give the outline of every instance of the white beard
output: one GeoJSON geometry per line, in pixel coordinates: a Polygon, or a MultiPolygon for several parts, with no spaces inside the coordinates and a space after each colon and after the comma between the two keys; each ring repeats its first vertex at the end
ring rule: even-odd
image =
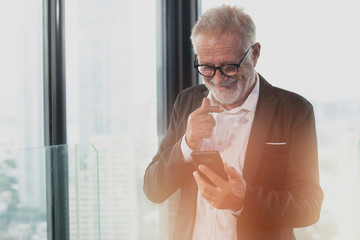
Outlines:
{"type": "MultiPolygon", "coordinates": [[[[212,94],[217,101],[223,104],[232,104],[239,100],[240,100],[242,91],[243,89],[240,87],[238,82],[236,82],[236,84],[235,88],[226,90],[218,90],[214,85],[213,80],[208,81],[204,80],[204,82],[206,86],[212,94]]],[[[227,81],[222,83],[221,86],[228,86],[235,81],[239,81],[236,79],[228,79],[227,81]]]]}

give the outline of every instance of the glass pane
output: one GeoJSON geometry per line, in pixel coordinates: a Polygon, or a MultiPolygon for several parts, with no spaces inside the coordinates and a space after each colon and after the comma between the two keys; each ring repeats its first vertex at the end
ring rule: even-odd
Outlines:
{"type": "Polygon", "coordinates": [[[153,206],[145,197],[142,190],[143,176],[146,167],[155,153],[158,145],[156,107],[156,1],[141,0],[137,1],[127,0],[114,0],[94,1],[72,0],[66,2],[66,38],[67,86],[68,142],[73,143],[90,143],[95,146],[99,154],[100,196],[101,210],[101,235],[103,239],[136,239],[157,239],[157,223],[158,215],[157,206],[153,206]]]}
{"type": "Polygon", "coordinates": [[[98,151],[91,145],[83,145],[70,145],[60,146],[58,150],[68,157],[69,185],[69,198],[70,240],[101,240],[100,231],[100,209],[99,194],[98,151]]]}
{"type": "Polygon", "coordinates": [[[1,152],[0,159],[0,222],[0,239],[23,239],[29,236],[34,237],[38,236],[43,237],[40,239],[46,239],[47,234],[46,211],[45,160],[44,149],[35,149],[33,150],[18,150],[1,152]]]}
{"type": "Polygon", "coordinates": [[[55,161],[67,161],[68,167],[68,180],[67,178],[69,196],[68,200],[69,208],[70,239],[79,240],[100,240],[99,216],[98,171],[98,163],[97,152],[92,146],[86,145],[62,145],[42,148],[32,148],[0,152],[0,239],[9,240],[21,240],[26,239],[43,240],[47,240],[47,216],[48,214],[46,194],[47,188],[45,167],[54,155],[59,156],[55,161]]]}
{"type": "Polygon", "coordinates": [[[1,111],[0,116],[0,150],[16,149],[26,147],[34,147],[43,146],[43,112],[42,75],[42,0],[20,0],[18,1],[2,1],[0,4],[0,27],[1,31],[0,46],[0,107],[1,111]]]}

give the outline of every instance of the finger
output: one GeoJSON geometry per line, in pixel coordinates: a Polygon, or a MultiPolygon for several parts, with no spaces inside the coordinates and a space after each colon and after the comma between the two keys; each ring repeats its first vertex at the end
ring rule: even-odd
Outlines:
{"type": "Polygon", "coordinates": [[[198,189],[203,197],[208,200],[212,200],[213,196],[215,196],[215,194],[216,188],[205,180],[205,179],[201,177],[197,171],[195,171],[194,170],[193,175],[198,186],[198,189]]]}
{"type": "Polygon", "coordinates": [[[198,124],[202,124],[208,122],[212,123],[213,126],[217,125],[216,124],[216,122],[213,116],[210,114],[203,112],[201,114],[200,110],[199,112],[194,112],[189,115],[187,121],[187,123],[191,125],[198,124]]]}
{"type": "Polygon", "coordinates": [[[214,113],[219,113],[224,111],[224,108],[220,106],[203,106],[197,110],[200,110],[198,111],[200,114],[207,113],[216,112],[214,113]]]}
{"type": "Polygon", "coordinates": [[[212,132],[214,128],[215,124],[214,126],[214,123],[210,122],[202,122],[204,123],[195,124],[191,127],[194,128],[195,132],[197,130],[201,131],[205,131],[204,130],[212,132]]]}
{"type": "Polygon", "coordinates": [[[191,124],[195,124],[200,125],[206,123],[211,123],[213,127],[214,126],[216,125],[216,122],[212,115],[208,114],[203,114],[199,115],[193,115],[189,116],[188,123],[191,124]]]}
{"type": "Polygon", "coordinates": [[[210,102],[209,98],[205,97],[204,99],[203,97],[202,104],[201,106],[203,107],[204,106],[210,106],[210,102]]]}
{"type": "Polygon", "coordinates": [[[221,188],[226,184],[226,181],[224,180],[210,169],[210,168],[204,165],[199,165],[199,170],[205,175],[217,186],[221,188]]]}
{"type": "Polygon", "coordinates": [[[213,131],[208,129],[199,129],[193,130],[195,129],[190,129],[188,133],[188,136],[192,138],[198,138],[196,139],[205,138],[211,138],[213,134],[213,131]]]}
{"type": "Polygon", "coordinates": [[[224,169],[227,174],[228,175],[230,179],[241,179],[242,181],[242,177],[241,175],[235,168],[231,166],[226,163],[224,165],[224,169]]]}
{"type": "Polygon", "coordinates": [[[221,112],[225,109],[223,107],[219,106],[211,106],[210,103],[210,99],[206,97],[204,98],[203,98],[201,106],[199,109],[203,111],[200,112],[204,113],[217,112],[221,112]]]}
{"type": "Polygon", "coordinates": [[[230,178],[229,183],[232,184],[232,190],[231,190],[234,195],[239,198],[242,199],[244,198],[246,190],[246,183],[241,174],[237,172],[235,168],[225,163],[224,165],[224,169],[230,178]]]}
{"type": "Polygon", "coordinates": [[[215,123],[211,121],[207,121],[201,122],[203,121],[199,121],[191,120],[188,125],[188,129],[192,129],[192,131],[196,132],[205,130],[210,131],[212,132],[214,128],[216,123],[215,123]]]}
{"type": "Polygon", "coordinates": [[[212,137],[213,133],[213,131],[211,130],[204,130],[202,133],[203,138],[207,138],[210,139],[212,137]]]}
{"type": "Polygon", "coordinates": [[[189,116],[191,115],[194,116],[202,115],[212,113],[220,113],[224,111],[224,108],[220,106],[203,106],[199,108],[192,112],[189,116]]]}

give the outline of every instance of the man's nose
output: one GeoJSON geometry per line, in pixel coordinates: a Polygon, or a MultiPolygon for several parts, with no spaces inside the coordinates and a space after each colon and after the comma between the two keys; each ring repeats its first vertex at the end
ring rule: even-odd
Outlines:
{"type": "Polygon", "coordinates": [[[225,76],[221,73],[219,69],[217,69],[214,76],[213,75],[213,80],[215,84],[220,85],[224,80],[225,76]]]}

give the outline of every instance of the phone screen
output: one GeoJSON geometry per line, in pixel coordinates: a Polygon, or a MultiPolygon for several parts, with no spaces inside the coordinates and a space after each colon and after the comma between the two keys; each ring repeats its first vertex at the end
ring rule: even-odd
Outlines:
{"type": "Polygon", "coordinates": [[[208,182],[214,185],[211,180],[200,171],[199,172],[198,167],[200,164],[205,165],[211,169],[215,173],[226,181],[228,180],[228,177],[224,170],[223,162],[220,155],[218,151],[193,151],[191,154],[193,161],[196,170],[199,174],[202,177],[208,182]]]}

